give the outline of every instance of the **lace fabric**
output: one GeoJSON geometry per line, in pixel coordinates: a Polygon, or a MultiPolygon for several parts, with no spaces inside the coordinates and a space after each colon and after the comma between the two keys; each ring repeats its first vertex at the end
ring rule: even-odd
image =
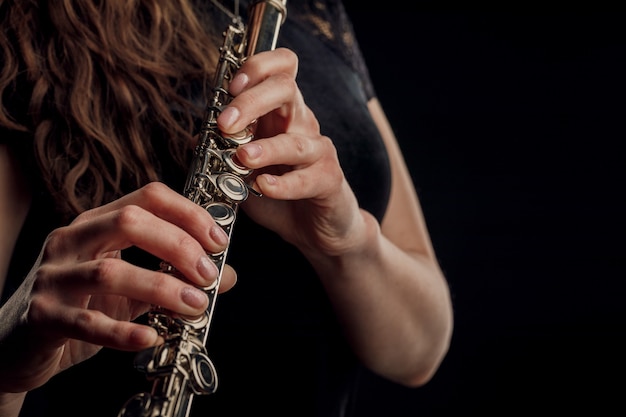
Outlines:
{"type": "Polygon", "coordinates": [[[353,27],[350,21],[342,2],[335,0],[293,0],[290,4],[294,5],[288,10],[291,17],[296,20],[314,36],[323,42],[345,61],[352,69],[358,73],[362,81],[365,92],[368,99],[374,98],[375,93],[359,45],[355,36],[353,27]]]}
{"type": "MultiPolygon", "coordinates": [[[[340,0],[287,0],[287,18],[290,22],[299,26],[303,30],[323,43],[342,59],[348,66],[358,74],[361,79],[367,99],[375,97],[375,92],[351,22],[343,4],[340,0]]],[[[195,0],[197,9],[214,19],[216,14],[221,15],[225,25],[231,18],[219,9],[224,8],[231,11],[235,11],[235,0],[219,0],[220,8],[211,2],[195,0]]],[[[247,18],[247,9],[251,0],[239,0],[239,12],[245,22],[247,18]]],[[[215,34],[219,35],[224,28],[218,27],[212,27],[215,34]]]]}

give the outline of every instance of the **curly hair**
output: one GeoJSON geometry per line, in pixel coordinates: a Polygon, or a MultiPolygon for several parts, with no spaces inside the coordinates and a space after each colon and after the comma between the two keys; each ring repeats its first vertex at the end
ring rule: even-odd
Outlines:
{"type": "Polygon", "coordinates": [[[124,187],[135,188],[158,178],[159,162],[154,157],[152,138],[156,131],[168,138],[169,151],[182,166],[188,153],[195,118],[203,111],[188,98],[193,87],[208,85],[207,80],[214,68],[218,52],[211,31],[201,25],[189,0],[0,0],[0,128],[25,133],[33,142],[33,151],[48,188],[64,212],[75,214],[124,194],[124,187]]]}

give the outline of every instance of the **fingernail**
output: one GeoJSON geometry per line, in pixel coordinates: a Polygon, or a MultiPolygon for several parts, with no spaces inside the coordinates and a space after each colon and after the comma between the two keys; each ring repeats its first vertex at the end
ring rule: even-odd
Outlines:
{"type": "Polygon", "coordinates": [[[181,298],[183,302],[192,307],[197,308],[201,308],[205,306],[208,301],[206,294],[200,290],[192,287],[185,287],[181,293],[181,298]]]}
{"type": "MultiPolygon", "coordinates": [[[[272,185],[278,184],[277,183],[277,178],[273,175],[267,174],[263,174],[261,177],[265,180],[267,184],[272,185]]],[[[257,179],[258,181],[258,178],[257,179]]]]}
{"type": "Polygon", "coordinates": [[[253,143],[248,143],[250,144],[243,145],[241,146],[241,150],[247,154],[247,155],[250,159],[254,159],[260,156],[262,152],[262,148],[259,144],[253,143]]]}
{"type": "Polygon", "coordinates": [[[228,237],[226,233],[220,226],[216,225],[215,225],[210,229],[209,233],[210,237],[214,240],[219,244],[223,246],[227,245],[228,243],[228,237]]]}
{"type": "Polygon", "coordinates": [[[215,264],[208,256],[202,256],[198,262],[197,269],[200,274],[208,283],[212,282],[216,279],[218,272],[217,266],[215,264]]]}
{"type": "Polygon", "coordinates": [[[237,95],[245,88],[249,81],[249,77],[244,73],[238,73],[233,79],[229,86],[229,92],[234,95],[237,95]]]}
{"type": "Polygon", "coordinates": [[[222,111],[219,117],[221,126],[225,129],[227,129],[234,125],[238,119],[240,114],[238,109],[234,107],[228,107],[222,111]]]}

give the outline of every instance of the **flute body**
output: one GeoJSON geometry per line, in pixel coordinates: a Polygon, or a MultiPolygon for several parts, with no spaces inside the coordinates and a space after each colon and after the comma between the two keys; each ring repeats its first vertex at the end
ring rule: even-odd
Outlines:
{"type": "MultiPolygon", "coordinates": [[[[183,192],[185,196],[205,209],[224,230],[230,239],[237,214],[238,205],[246,199],[250,192],[256,193],[245,181],[251,170],[238,164],[234,155],[238,146],[253,140],[252,130],[248,129],[234,135],[227,135],[219,131],[216,120],[220,112],[230,101],[228,85],[237,70],[247,57],[259,52],[275,48],[280,28],[286,17],[286,0],[260,0],[250,4],[248,25],[243,25],[241,21],[233,21],[226,30],[210,98],[183,192]]],[[[209,299],[208,307],[202,316],[193,318],[178,315],[157,306],[153,307],[148,315],[149,324],[155,328],[164,340],[163,344],[139,352],[135,358],[135,367],[146,374],[147,379],[152,381],[152,392],[141,392],[130,398],[119,412],[118,417],[188,417],[191,411],[193,396],[213,394],[218,386],[217,372],[207,353],[206,344],[228,248],[223,252],[209,255],[218,268],[218,278],[211,286],[203,288],[209,299]]],[[[164,261],[160,264],[162,271],[184,279],[182,275],[170,264],[164,261]]]]}

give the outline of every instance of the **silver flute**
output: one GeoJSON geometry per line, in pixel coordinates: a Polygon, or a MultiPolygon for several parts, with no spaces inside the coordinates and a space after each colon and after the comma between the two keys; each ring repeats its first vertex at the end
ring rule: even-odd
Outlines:
{"type": "MultiPolygon", "coordinates": [[[[232,99],[227,90],[229,83],[246,58],[256,53],[275,48],[280,28],[286,17],[286,0],[257,0],[250,5],[248,25],[244,25],[240,20],[234,20],[225,31],[211,96],[208,101],[207,110],[184,189],[184,195],[207,211],[230,238],[240,202],[246,201],[249,193],[259,194],[244,181],[251,174],[252,170],[240,165],[234,156],[237,147],[252,140],[254,135],[249,128],[237,134],[225,134],[217,128],[217,117],[232,99]]],[[[218,277],[212,285],[203,288],[209,299],[208,307],[201,317],[185,317],[154,305],[148,314],[148,321],[164,340],[163,344],[139,352],[135,358],[135,368],[145,373],[147,379],[153,382],[151,392],[139,393],[130,398],[119,412],[118,417],[188,417],[191,411],[192,402],[194,395],[205,395],[214,393],[218,385],[217,373],[213,364],[207,355],[206,344],[228,248],[222,252],[209,255],[218,268],[218,277]]],[[[164,260],[160,270],[184,280],[182,274],[164,260]]]]}

